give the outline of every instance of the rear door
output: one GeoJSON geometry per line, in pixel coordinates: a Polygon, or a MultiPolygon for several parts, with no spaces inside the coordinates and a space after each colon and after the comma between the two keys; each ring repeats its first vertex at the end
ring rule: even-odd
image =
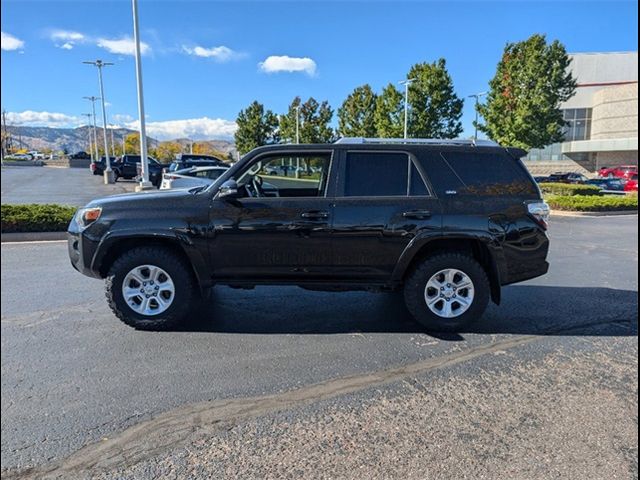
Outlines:
{"type": "Polygon", "coordinates": [[[440,203],[430,187],[424,171],[410,152],[399,150],[369,151],[365,150],[343,151],[339,179],[333,213],[333,230],[334,272],[346,281],[383,282],[389,279],[402,253],[412,240],[419,234],[439,235],[442,225],[442,217],[440,203]]]}

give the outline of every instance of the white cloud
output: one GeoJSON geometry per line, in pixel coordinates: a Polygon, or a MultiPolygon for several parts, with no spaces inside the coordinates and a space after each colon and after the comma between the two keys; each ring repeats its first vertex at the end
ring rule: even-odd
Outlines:
{"type": "Polygon", "coordinates": [[[77,42],[82,41],[86,38],[84,34],[75,31],[59,30],[54,30],[50,36],[51,39],[57,41],[70,41],[77,42]]]}
{"type": "MultiPolygon", "coordinates": [[[[118,54],[131,55],[135,55],[135,43],[133,39],[129,37],[123,37],[119,39],[113,39],[99,38],[97,41],[97,46],[103,48],[111,53],[118,54]]],[[[143,55],[149,53],[151,49],[149,45],[141,41],[140,46],[141,52],[143,55]]]]}
{"type": "Polygon", "coordinates": [[[69,127],[81,125],[83,120],[79,117],[56,112],[36,111],[27,110],[22,112],[7,112],[7,123],[11,125],[34,126],[59,127],[69,127]]]}
{"type": "Polygon", "coordinates": [[[115,124],[122,125],[124,126],[125,124],[130,123],[134,121],[134,119],[131,115],[125,114],[115,114],[111,116],[111,121],[115,123],[115,124]]]}
{"type": "Polygon", "coordinates": [[[181,50],[190,55],[206,58],[212,58],[220,62],[224,62],[243,57],[244,54],[235,51],[225,46],[220,46],[208,48],[200,46],[191,47],[183,46],[181,50]]]}
{"type": "Polygon", "coordinates": [[[267,73],[286,72],[303,72],[310,76],[315,75],[317,66],[315,61],[307,57],[299,58],[301,57],[277,56],[270,56],[262,62],[259,63],[259,67],[262,71],[267,73]]]}
{"type": "Polygon", "coordinates": [[[1,49],[7,51],[13,51],[23,49],[25,42],[10,34],[2,31],[0,34],[0,39],[1,49]]]}
{"type": "MultiPolygon", "coordinates": [[[[201,118],[163,121],[147,122],[146,125],[147,134],[158,139],[163,140],[181,138],[204,139],[231,139],[237,128],[236,122],[223,119],[213,119],[206,117],[201,118]]],[[[139,122],[136,120],[125,124],[128,128],[139,129],[139,122]]]]}
{"type": "Polygon", "coordinates": [[[81,43],[86,41],[87,37],[83,34],[79,32],[75,31],[61,30],[55,30],[50,33],[50,37],[55,43],[56,47],[67,50],[72,50],[77,43],[81,43]]]}

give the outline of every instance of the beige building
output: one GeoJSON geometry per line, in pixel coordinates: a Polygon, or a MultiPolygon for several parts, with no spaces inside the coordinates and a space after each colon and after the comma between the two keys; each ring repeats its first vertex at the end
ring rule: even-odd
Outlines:
{"type": "Polygon", "coordinates": [[[526,158],[528,164],[532,165],[538,162],[563,164],[576,162],[589,171],[594,171],[603,166],[615,166],[623,164],[638,165],[638,52],[614,52],[612,53],[587,53],[573,54],[571,68],[578,83],[576,94],[562,106],[564,117],[568,124],[565,135],[565,142],[548,146],[543,149],[533,149],[526,158]]]}

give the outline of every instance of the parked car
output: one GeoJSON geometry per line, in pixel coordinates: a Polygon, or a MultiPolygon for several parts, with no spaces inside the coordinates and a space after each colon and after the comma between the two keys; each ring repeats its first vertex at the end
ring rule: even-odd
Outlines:
{"type": "Polygon", "coordinates": [[[208,187],[120,195],[94,200],[76,213],[68,228],[68,250],[72,265],[85,275],[105,279],[108,303],[117,318],[138,329],[175,329],[213,284],[252,289],[256,285],[296,285],[313,290],[403,290],[406,305],[413,316],[429,330],[460,331],[481,317],[490,299],[499,305],[503,286],[546,274],[549,243],[546,233],[549,210],[531,176],[519,159],[527,152],[486,142],[404,139],[342,139],[335,144],[263,146],[252,151],[208,187]],[[322,168],[318,180],[270,178],[278,197],[265,195],[263,177],[270,166],[301,157],[322,168]]]}
{"type": "Polygon", "coordinates": [[[187,188],[202,185],[209,185],[218,178],[228,169],[228,167],[214,166],[208,167],[191,167],[186,169],[163,173],[160,188],[162,190],[174,188],[187,188]]]}
{"type": "Polygon", "coordinates": [[[604,192],[624,192],[625,183],[623,180],[616,178],[597,178],[595,179],[590,179],[585,182],[586,185],[591,185],[596,186],[604,192]]]}
{"type": "Polygon", "coordinates": [[[85,160],[89,159],[90,160],[92,158],[90,154],[86,152],[82,151],[81,151],[74,154],[70,155],[69,156],[70,159],[74,159],[85,160]]]}
{"type": "Polygon", "coordinates": [[[553,173],[544,181],[554,183],[585,184],[589,178],[582,174],[574,172],[567,173],[553,173]]]}
{"type": "Polygon", "coordinates": [[[534,176],[533,178],[536,183],[542,183],[547,182],[549,177],[545,176],[534,176]]]}
{"type": "Polygon", "coordinates": [[[638,169],[637,165],[624,165],[616,167],[604,167],[599,170],[599,177],[619,178],[630,179],[634,174],[638,174],[638,169]]]}
{"type": "Polygon", "coordinates": [[[9,159],[14,160],[25,161],[29,161],[34,160],[33,156],[31,154],[27,153],[15,153],[17,154],[12,154],[7,157],[9,159]]]}
{"type": "Polygon", "coordinates": [[[625,183],[624,187],[624,191],[627,192],[638,192],[638,174],[635,174],[631,176],[631,178],[625,183]]]}
{"type": "MultiPolygon", "coordinates": [[[[141,156],[128,154],[118,158],[117,158],[112,166],[116,182],[119,178],[130,179],[138,179],[141,175],[141,156]]],[[[159,186],[161,181],[163,165],[151,156],[148,156],[149,176],[149,181],[155,186],[159,186]]]]}
{"type": "MultiPolygon", "coordinates": [[[[106,156],[102,156],[100,160],[90,164],[90,169],[94,175],[102,175],[106,167],[106,156]]],[[[117,158],[113,157],[110,157],[110,163],[113,170],[113,164],[116,162],[117,158]]]]}
{"type": "Polygon", "coordinates": [[[169,166],[168,171],[172,172],[178,170],[182,170],[191,167],[220,166],[224,166],[228,167],[228,164],[216,157],[207,155],[187,154],[179,154],[173,162],[169,166]]]}

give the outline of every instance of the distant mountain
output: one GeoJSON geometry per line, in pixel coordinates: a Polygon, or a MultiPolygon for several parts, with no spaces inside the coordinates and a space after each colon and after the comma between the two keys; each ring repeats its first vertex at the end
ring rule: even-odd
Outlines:
{"type": "MultiPolygon", "coordinates": [[[[24,148],[28,150],[42,150],[65,151],[72,153],[80,151],[89,151],[89,143],[92,132],[91,127],[85,126],[74,128],[64,128],[17,126],[7,126],[7,130],[10,135],[13,146],[17,148],[24,148]]],[[[235,155],[236,149],[232,142],[221,140],[212,139],[210,140],[198,140],[198,143],[208,143],[216,150],[235,155]]],[[[137,131],[131,129],[123,128],[115,128],[113,132],[113,140],[116,144],[120,145],[126,136],[137,131]]],[[[187,152],[192,141],[188,139],[177,139],[172,141],[179,143],[185,147],[185,152],[187,152]]],[[[156,147],[160,142],[156,139],[149,137],[149,141],[152,147],[156,147]]],[[[102,144],[102,129],[98,128],[98,143],[102,144]]],[[[108,130],[108,143],[112,138],[112,131],[108,130]]]]}

